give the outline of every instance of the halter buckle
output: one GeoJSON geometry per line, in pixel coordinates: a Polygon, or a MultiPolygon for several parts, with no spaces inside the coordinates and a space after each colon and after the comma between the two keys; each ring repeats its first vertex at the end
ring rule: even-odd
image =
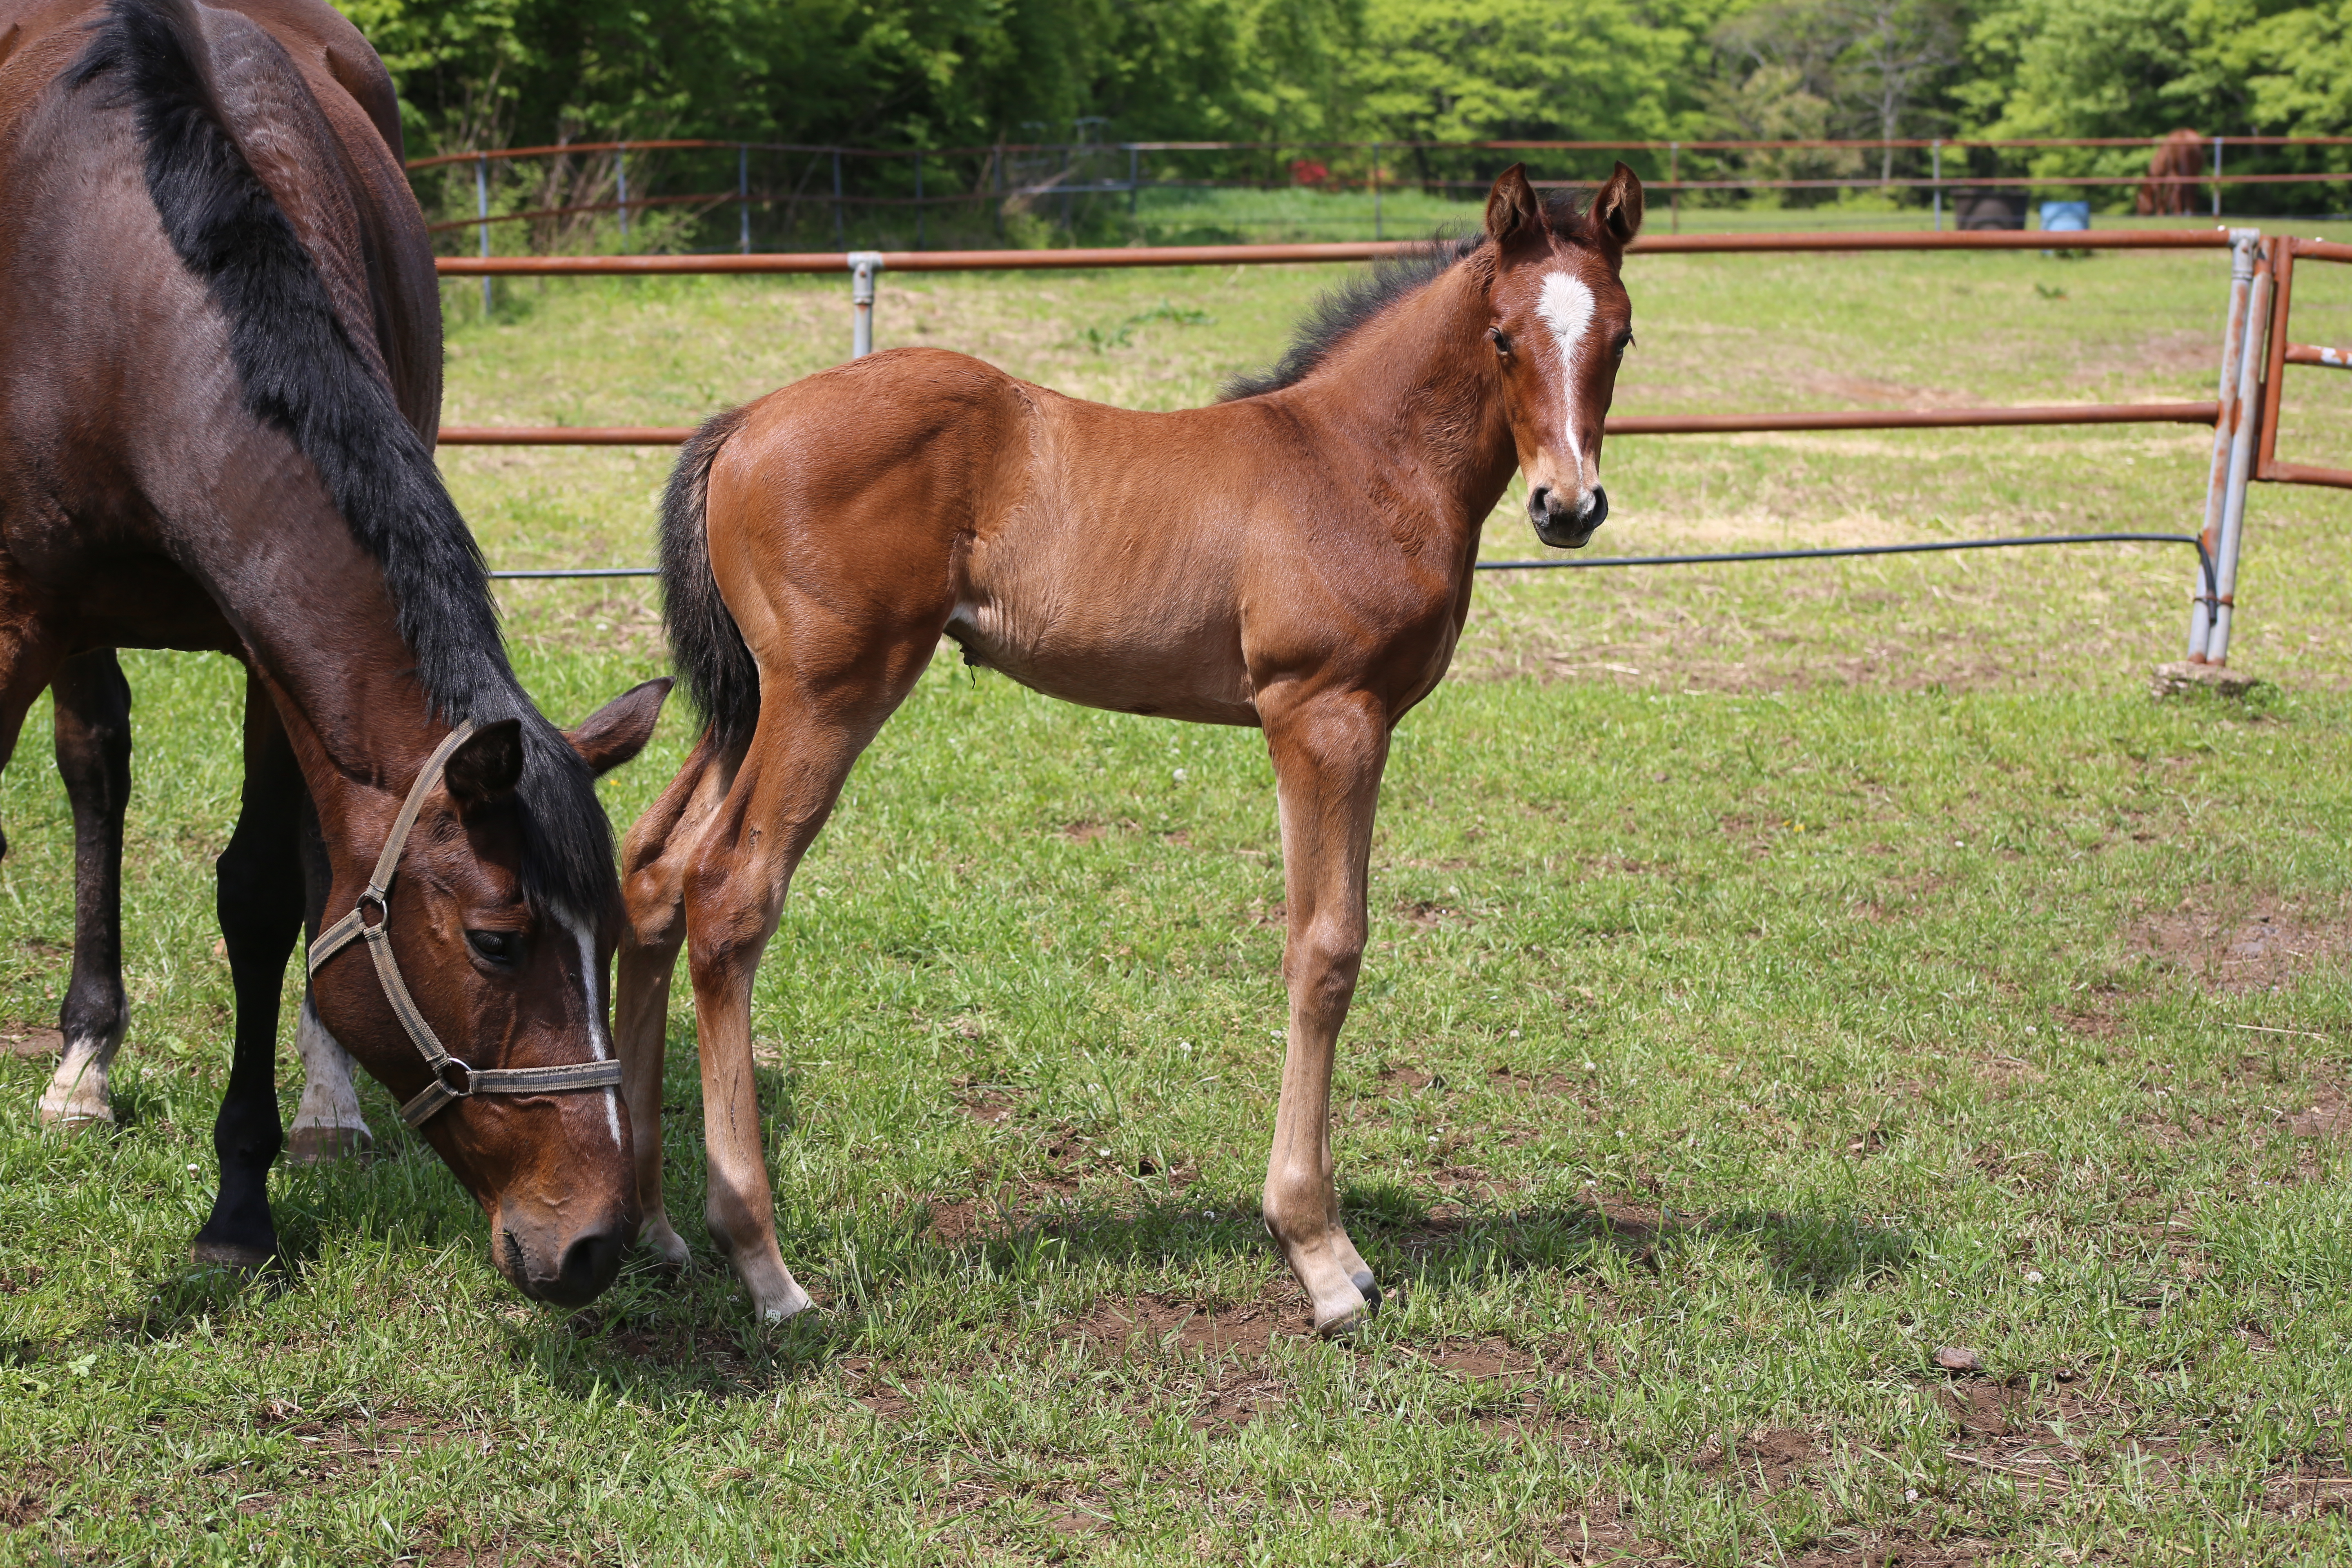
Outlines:
{"type": "Polygon", "coordinates": [[[474,1094],[475,1069],[462,1059],[453,1057],[446,1057],[433,1068],[436,1080],[452,1098],[469,1098],[474,1094]]]}
{"type": "Polygon", "coordinates": [[[388,892],[371,886],[362,890],[355,901],[353,911],[362,934],[371,935],[382,931],[388,924],[389,915],[388,892]],[[376,918],[371,924],[364,912],[373,906],[376,918]]]}

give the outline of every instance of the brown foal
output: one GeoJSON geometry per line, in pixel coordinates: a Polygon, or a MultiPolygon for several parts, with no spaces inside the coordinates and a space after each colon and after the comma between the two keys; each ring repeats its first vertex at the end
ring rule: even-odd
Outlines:
{"type": "Polygon", "coordinates": [[[669,978],[683,941],[695,996],[710,1175],[707,1218],[763,1314],[780,1320],[809,1304],[778,1251],[753,1086],[750,1008],[754,973],[796,868],[855,763],[948,637],[977,662],[1053,697],[1136,714],[1263,728],[1275,768],[1287,903],[1288,1041],[1263,1203],[1265,1224],[1329,1333],[1376,1310],[1381,1293],[1340,1216],[1328,1131],[1331,1067],[1367,937],[1367,858],[1391,729],[1444,674],[1468,609],[1479,530],[1517,469],[1527,477],[1534,530],[1548,545],[1580,547],[1607,514],[1599,472],[1602,427],[1631,323],[1620,262],[1642,219],[1641,184],[1622,163],[1584,211],[1541,203],[1517,165],[1495,183],[1476,241],[1446,245],[1339,295],[1274,373],[1204,409],[1150,414],[1076,402],[950,352],[892,350],[810,377],[708,423],[682,455],[665,513],[664,567],[673,650],[710,727],[680,774],[627,836],[622,867],[629,919],[617,980],[618,1036],[647,1244],[676,1263],[687,1256],[663,1209],[657,1131],[669,978]]]}

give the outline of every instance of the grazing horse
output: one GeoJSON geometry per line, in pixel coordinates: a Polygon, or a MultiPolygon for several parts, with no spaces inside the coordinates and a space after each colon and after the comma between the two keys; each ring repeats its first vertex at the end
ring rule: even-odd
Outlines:
{"type": "Polygon", "coordinates": [[[2140,216],[2184,216],[2190,210],[2194,184],[2201,177],[2207,140],[2193,129],[2177,129],[2156,145],[2148,177],[2138,188],[2134,210],[2140,216]]]}
{"type": "Polygon", "coordinates": [[[1585,210],[1541,204],[1516,164],[1494,184],[1475,241],[1440,245],[1329,299],[1279,366],[1203,409],[1147,414],[1070,400],[950,352],[901,348],[826,371],[709,421],[683,450],[664,505],[662,569],[675,664],[709,724],[683,771],[626,836],[616,1017],[649,1246],[675,1263],[686,1253],[661,1205],[658,1121],[667,992],[678,946],[688,945],[705,1100],[709,1224],[764,1316],[782,1319],[808,1302],[780,1258],[754,1096],[749,1016],[753,975],[793,875],[860,753],[926,668],[944,634],[972,661],[1060,699],[1135,714],[1262,728],[1275,765],[1286,893],[1288,1036],[1262,1214],[1325,1332],[1344,1331],[1378,1306],[1381,1291],[1341,1222],[1327,1128],[1334,1047],[1355,988],[1367,928],[1368,852],[1391,730],[1444,675],[1467,611],[1481,527],[1516,470],[1526,476],[1534,531],[1547,545],[1580,547],[1607,515],[1599,470],[1603,425],[1631,322],[1620,263],[1642,220],[1642,188],[1622,163],[1585,210]]]}
{"type": "Polygon", "coordinates": [[[607,1045],[603,981],[621,915],[609,834],[592,776],[635,753],[652,729],[666,682],[628,692],[568,735],[540,715],[509,668],[480,556],[433,464],[440,377],[438,291],[424,223],[402,173],[392,83],[362,37],[320,0],[247,0],[222,9],[186,0],[0,0],[0,758],[43,687],[56,685],[59,751],[77,805],[78,958],[86,1076],[121,1037],[113,896],[128,769],[129,694],[111,651],[125,647],[222,651],[247,666],[242,816],[218,863],[218,912],[235,986],[234,1060],[215,1136],[221,1185],[192,1250],[197,1260],[248,1269],[276,1255],[265,1177],[281,1145],[273,1065],[285,962],[307,917],[315,1020],[384,1084],[491,1218],[496,1265],[526,1294],[571,1304],[604,1288],[637,1221],[628,1130],[607,1045]]]}

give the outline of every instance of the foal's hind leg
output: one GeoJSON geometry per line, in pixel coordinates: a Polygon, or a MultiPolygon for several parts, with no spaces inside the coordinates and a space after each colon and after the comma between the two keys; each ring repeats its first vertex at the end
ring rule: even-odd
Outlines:
{"type": "Polygon", "coordinates": [[[127,1007],[121,963],[121,888],[123,826],[131,780],[131,691],[111,649],[99,649],[64,661],[53,680],[56,759],[72,809],[75,840],[75,932],[71,979],[59,1013],[64,1055],[38,1108],[44,1122],[68,1131],[114,1122],[108,1089],[109,1069],[126,1031],[127,1007]]]}
{"type": "Polygon", "coordinates": [[[1337,1038],[1352,999],[1366,937],[1369,847],[1388,744],[1387,715],[1370,694],[1350,691],[1291,700],[1278,689],[1261,696],[1259,706],[1276,773],[1287,913],[1284,970],[1289,995],[1289,1025],[1276,1130],[1263,1199],[1264,1219],[1283,1257],[1313,1300],[1315,1327],[1324,1333],[1344,1332],[1378,1308],[1381,1297],[1371,1273],[1342,1226],[1328,1136],[1330,1084],[1337,1038]]]}
{"type": "Polygon", "coordinates": [[[622,848],[622,875],[627,918],[617,953],[614,1037],[617,1054],[624,1065],[623,1094],[629,1116],[643,1222],[639,1240],[668,1266],[682,1268],[689,1260],[688,1249],[667,1219],[662,1189],[661,1101],[670,991],[677,954],[686,937],[684,878],[698,840],[722,803],[734,769],[706,735],[667,789],[629,830],[622,848]]]}
{"type": "Polygon", "coordinates": [[[720,809],[696,844],[685,878],[689,972],[695,994],[709,1173],[706,1215],[713,1237],[726,1248],[761,1315],[772,1321],[788,1318],[811,1303],[782,1261],[775,1237],[771,1185],[762,1151],[752,1063],[750,1005],[757,964],[776,924],[792,874],[826,818],[856,759],[919,677],[938,634],[934,627],[919,641],[885,646],[835,681],[813,683],[805,671],[761,676],[762,708],[754,737],[720,809]]]}

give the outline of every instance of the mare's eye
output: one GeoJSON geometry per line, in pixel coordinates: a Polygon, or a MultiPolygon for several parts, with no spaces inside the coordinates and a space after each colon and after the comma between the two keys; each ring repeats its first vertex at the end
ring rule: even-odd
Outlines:
{"type": "Polygon", "coordinates": [[[1491,328],[1488,335],[1500,355],[1508,355],[1511,351],[1512,343],[1509,334],[1497,328],[1491,328]]]}
{"type": "Polygon", "coordinates": [[[487,962],[499,965],[510,965],[519,960],[522,946],[522,937],[517,932],[484,930],[468,930],[466,934],[469,944],[477,954],[487,962]]]}

